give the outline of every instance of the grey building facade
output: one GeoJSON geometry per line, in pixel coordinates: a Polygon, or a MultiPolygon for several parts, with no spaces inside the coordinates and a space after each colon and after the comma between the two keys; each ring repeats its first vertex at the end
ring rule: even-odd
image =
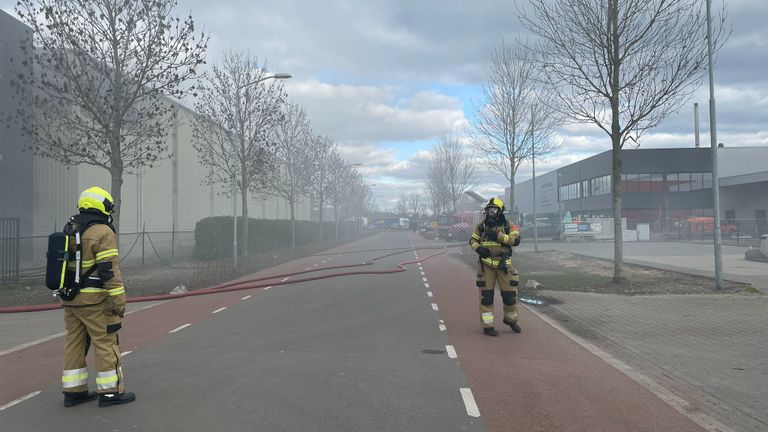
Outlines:
{"type": "Polygon", "coordinates": [[[20,65],[18,60],[22,57],[22,45],[27,37],[27,27],[5,12],[0,9],[0,218],[20,218],[21,236],[31,232],[33,209],[32,205],[33,185],[29,178],[32,168],[32,154],[24,149],[28,146],[18,126],[12,120],[18,109],[18,101],[14,96],[14,90],[11,84],[14,72],[20,65]]]}
{"type": "MultiPolygon", "coordinates": [[[[712,150],[708,148],[665,148],[661,149],[622,149],[622,216],[627,219],[627,229],[634,229],[638,223],[649,223],[654,233],[674,231],[691,218],[713,216],[712,150]]],[[[721,218],[726,227],[726,232],[737,230],[743,233],[758,235],[766,232],[766,212],[768,208],[768,147],[718,148],[718,168],[720,184],[721,218]]],[[[536,212],[543,215],[555,213],[559,215],[568,212],[576,218],[612,217],[611,172],[611,151],[607,151],[536,178],[537,199],[536,212]],[[547,189],[552,183],[556,184],[555,205],[551,205],[552,191],[547,189]]],[[[516,188],[517,206],[524,215],[534,211],[532,198],[533,180],[528,180],[518,184],[516,188]]]]}

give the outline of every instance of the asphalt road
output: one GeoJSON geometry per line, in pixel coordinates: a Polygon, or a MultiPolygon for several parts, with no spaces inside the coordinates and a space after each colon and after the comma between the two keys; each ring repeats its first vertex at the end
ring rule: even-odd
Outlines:
{"type": "MultiPolygon", "coordinates": [[[[382,275],[353,275],[292,284],[279,275],[270,289],[254,289],[160,302],[127,315],[120,335],[127,389],[137,393],[136,403],[101,409],[94,403],[64,409],[59,384],[62,338],[39,339],[42,326],[49,322],[51,336],[60,331],[60,310],[46,315],[2,316],[0,331],[25,332],[26,319],[37,343],[0,351],[0,424],[3,431],[81,431],[91,429],[111,431],[459,431],[700,431],[704,429],[616,367],[583,347],[543,318],[521,307],[522,335],[498,325],[503,334],[495,339],[481,334],[473,269],[453,256],[458,250],[422,249],[384,257],[371,266],[315,273],[397,268],[397,263],[419,258],[421,263],[407,265],[405,272],[382,275]]],[[[302,258],[261,272],[256,277],[355,263],[394,252],[386,249],[435,246],[417,234],[390,231],[335,249],[327,255],[302,258]]],[[[502,303],[497,293],[497,316],[502,303]]]]}
{"type": "MultiPolygon", "coordinates": [[[[439,329],[439,318],[424,292],[422,276],[413,264],[403,273],[341,277],[270,288],[179,299],[127,315],[121,335],[121,349],[132,352],[124,357],[126,387],[137,394],[137,402],[120,407],[98,408],[95,403],[64,409],[58,381],[61,337],[0,357],[2,385],[0,405],[40,389],[41,393],[0,412],[2,431],[78,430],[185,431],[381,431],[436,430],[487,431],[481,418],[469,415],[460,389],[469,387],[458,363],[446,354],[447,335],[439,329]]],[[[320,266],[358,263],[393,251],[380,251],[304,258],[269,270],[273,274],[320,266]]],[[[408,233],[371,237],[353,245],[357,250],[411,247],[408,233]]],[[[415,259],[410,251],[383,259],[365,269],[395,269],[398,262],[415,259]]]]}

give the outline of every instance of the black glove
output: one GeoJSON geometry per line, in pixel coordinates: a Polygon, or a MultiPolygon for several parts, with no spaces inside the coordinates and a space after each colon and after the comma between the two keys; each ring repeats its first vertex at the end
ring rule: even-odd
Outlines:
{"type": "Polygon", "coordinates": [[[123,316],[124,318],[125,310],[125,306],[123,305],[115,305],[112,310],[112,315],[118,316],[122,318],[123,316]]]}
{"type": "Polygon", "coordinates": [[[485,235],[486,238],[493,241],[497,241],[498,239],[499,234],[498,231],[494,230],[489,230],[485,235]]]}
{"type": "Polygon", "coordinates": [[[483,246],[480,246],[475,250],[481,258],[486,258],[490,256],[490,251],[487,247],[483,246]]]}

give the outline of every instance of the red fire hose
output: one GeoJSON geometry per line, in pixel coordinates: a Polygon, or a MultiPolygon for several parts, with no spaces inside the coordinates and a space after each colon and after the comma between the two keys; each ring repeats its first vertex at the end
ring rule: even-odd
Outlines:
{"type": "MultiPolygon", "coordinates": [[[[126,299],[128,303],[164,300],[234,291],[281,285],[346,276],[368,274],[386,274],[404,272],[406,265],[423,262],[435,256],[446,253],[447,248],[443,247],[441,251],[417,260],[399,262],[394,269],[350,271],[295,279],[289,281],[263,282],[285,277],[321,271],[345,268],[351,268],[372,265],[376,261],[390,256],[421,249],[439,249],[432,247],[423,247],[392,253],[371,259],[361,264],[342,265],[316,268],[308,270],[250,279],[234,282],[230,282],[199,290],[175,294],[164,294],[148,296],[130,297],[126,299]]],[[[15,313],[53,310],[62,308],[61,304],[46,304],[44,305],[33,305],[6,307],[0,307],[0,313],[15,313]]]]}

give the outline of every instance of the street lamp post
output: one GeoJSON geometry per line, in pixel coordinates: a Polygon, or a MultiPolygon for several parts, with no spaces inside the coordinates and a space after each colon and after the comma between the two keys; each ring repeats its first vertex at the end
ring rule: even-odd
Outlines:
{"type": "Polygon", "coordinates": [[[718,161],[717,131],[716,124],[716,105],[714,91],[714,75],[712,31],[711,18],[711,0],[707,0],[706,3],[708,64],[709,91],[710,127],[710,136],[712,156],[713,201],[714,230],[713,235],[714,246],[715,282],[717,290],[721,290],[723,285],[722,265],[722,242],[721,238],[720,215],[719,180],[718,161]]]}
{"type": "MultiPolygon", "coordinates": [[[[237,158],[234,162],[232,189],[233,203],[233,269],[236,270],[237,266],[238,247],[237,240],[238,236],[237,231],[237,185],[238,167],[238,163],[242,163],[237,158]]],[[[272,75],[263,77],[256,80],[248,82],[237,87],[235,90],[238,94],[242,89],[269,79],[287,79],[292,77],[292,75],[285,73],[276,73],[272,75]]],[[[231,130],[229,131],[230,139],[235,154],[237,154],[237,147],[231,130]]],[[[239,115],[239,102],[236,106],[239,115]]],[[[245,239],[246,243],[249,239],[245,239]]]]}

